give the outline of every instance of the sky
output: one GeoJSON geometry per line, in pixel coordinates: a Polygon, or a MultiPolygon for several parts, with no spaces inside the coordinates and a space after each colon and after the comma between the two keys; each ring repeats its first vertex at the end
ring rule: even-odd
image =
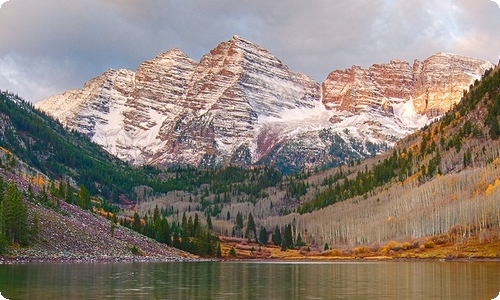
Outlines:
{"type": "Polygon", "coordinates": [[[0,0],[0,89],[16,93],[28,101],[35,102],[70,89],[81,88],[86,81],[101,74],[109,68],[136,70],[140,63],[170,49],[177,47],[197,61],[220,43],[236,35],[257,44],[271,52],[293,71],[304,73],[321,83],[331,71],[358,65],[366,68],[377,63],[386,63],[393,59],[401,59],[411,63],[416,59],[423,60],[438,52],[447,52],[475,57],[498,63],[500,55],[500,5],[490,0],[309,0],[251,0],[70,0],[0,0]]]}

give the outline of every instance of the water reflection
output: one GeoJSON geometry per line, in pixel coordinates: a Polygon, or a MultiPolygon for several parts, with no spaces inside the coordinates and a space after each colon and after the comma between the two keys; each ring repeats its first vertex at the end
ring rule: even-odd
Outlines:
{"type": "Polygon", "coordinates": [[[66,264],[0,265],[0,292],[8,299],[103,299],[107,298],[120,299],[399,299],[491,299],[497,296],[500,291],[500,263],[494,262],[392,262],[300,263],[204,262],[198,263],[141,263],[119,264],[66,264]]]}

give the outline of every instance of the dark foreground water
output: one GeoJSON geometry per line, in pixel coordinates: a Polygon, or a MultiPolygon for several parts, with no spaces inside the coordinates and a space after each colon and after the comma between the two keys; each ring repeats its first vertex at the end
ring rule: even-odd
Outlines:
{"type": "Polygon", "coordinates": [[[374,262],[296,263],[218,262],[205,262],[181,263],[166,263],[75,264],[48,264],[0,265],[0,292],[5,298],[12,299],[492,299],[499,295],[500,289],[500,263],[496,262],[374,262]]]}

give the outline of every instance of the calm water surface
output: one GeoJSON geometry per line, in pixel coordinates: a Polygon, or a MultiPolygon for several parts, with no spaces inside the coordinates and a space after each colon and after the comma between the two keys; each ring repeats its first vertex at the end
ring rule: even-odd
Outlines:
{"type": "Polygon", "coordinates": [[[7,299],[492,299],[500,293],[500,263],[496,262],[363,262],[307,263],[207,262],[179,263],[166,263],[75,264],[48,264],[0,265],[0,291],[7,299]]]}

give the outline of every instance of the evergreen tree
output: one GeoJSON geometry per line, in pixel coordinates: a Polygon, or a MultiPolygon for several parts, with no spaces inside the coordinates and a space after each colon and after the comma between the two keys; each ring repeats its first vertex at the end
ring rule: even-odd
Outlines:
{"type": "Polygon", "coordinates": [[[58,190],[56,189],[54,181],[51,181],[50,184],[50,188],[49,190],[50,194],[52,197],[56,197],[58,194],[58,190]]]}
{"type": "Polygon", "coordinates": [[[236,255],[237,255],[235,250],[234,247],[231,247],[229,251],[229,255],[232,257],[236,257],[236,255]]]}
{"type": "Polygon", "coordinates": [[[274,245],[279,246],[282,244],[282,238],[280,230],[278,225],[276,225],[275,229],[272,235],[272,241],[274,245]]]}
{"type": "Polygon", "coordinates": [[[78,206],[79,206],[83,209],[90,209],[91,206],[90,195],[89,191],[84,187],[86,186],[81,185],[80,188],[78,195],[78,206]]]}
{"type": "Polygon", "coordinates": [[[187,221],[185,226],[182,228],[181,239],[181,249],[185,251],[192,251],[191,247],[190,246],[190,240],[189,238],[190,234],[189,229],[187,226],[187,221]]]}
{"type": "MultiPolygon", "coordinates": [[[[35,197],[31,184],[29,184],[28,187],[28,200],[32,202],[33,200],[34,202],[35,197]]],[[[0,201],[1,203],[1,199],[0,201]]]]}
{"type": "Polygon", "coordinates": [[[65,198],[65,193],[66,195],[65,190],[64,183],[61,179],[61,181],[59,181],[58,189],[57,193],[57,197],[63,199],[65,198]]]}
{"type": "Polygon", "coordinates": [[[212,221],[211,218],[210,214],[207,213],[207,229],[210,231],[214,230],[213,229],[212,221]]]}
{"type": "Polygon", "coordinates": [[[234,229],[233,227],[234,235],[238,235],[236,236],[241,237],[242,233],[243,225],[243,217],[241,212],[238,212],[236,217],[235,224],[234,229]]]}
{"type": "Polygon", "coordinates": [[[40,191],[39,192],[36,198],[37,201],[41,203],[47,203],[48,201],[48,197],[47,195],[45,186],[42,186],[42,190],[40,191]]]}
{"type": "Polygon", "coordinates": [[[160,217],[160,213],[159,210],[158,205],[155,205],[155,208],[153,214],[153,221],[155,224],[159,221],[160,217]]]}
{"type": "Polygon", "coordinates": [[[171,245],[171,236],[170,227],[167,219],[163,217],[161,217],[156,224],[156,231],[155,238],[158,242],[168,244],[166,245],[171,245]]]}
{"type": "Polygon", "coordinates": [[[0,203],[2,202],[4,193],[5,190],[6,184],[3,180],[1,176],[0,178],[0,203]]]}
{"type": "Polygon", "coordinates": [[[199,217],[197,213],[195,213],[194,221],[193,226],[193,236],[197,236],[200,232],[201,228],[201,224],[199,220],[199,217]]]}
{"type": "Polygon", "coordinates": [[[292,228],[291,224],[290,224],[285,227],[285,231],[283,237],[283,241],[286,248],[291,249],[294,247],[294,244],[292,232],[292,228]]]}
{"type": "Polygon", "coordinates": [[[249,213],[248,217],[247,226],[245,234],[247,239],[251,240],[252,238],[257,239],[256,226],[252,213],[249,213]]]}
{"type": "Polygon", "coordinates": [[[116,227],[116,223],[111,220],[110,221],[110,231],[111,237],[114,237],[114,232],[116,227]]]}
{"type": "Polygon", "coordinates": [[[297,237],[296,244],[297,247],[302,247],[306,245],[307,244],[303,241],[301,236],[300,233],[299,233],[297,237]]]}
{"type": "Polygon", "coordinates": [[[266,228],[263,226],[260,227],[259,236],[259,242],[264,245],[266,244],[268,240],[268,236],[266,228]]]}
{"type": "Polygon", "coordinates": [[[139,214],[138,215],[137,210],[134,214],[133,218],[132,229],[133,230],[140,233],[141,231],[142,225],[141,227],[141,222],[139,214]]]}
{"type": "Polygon", "coordinates": [[[3,231],[0,230],[0,256],[2,256],[8,253],[8,241],[6,236],[3,231]]]}
{"type": "Polygon", "coordinates": [[[222,254],[220,242],[217,244],[217,249],[216,256],[219,258],[223,257],[222,256],[222,254]]]}
{"type": "Polygon", "coordinates": [[[66,182],[65,197],[65,201],[70,204],[73,204],[73,192],[70,185],[69,180],[69,178],[66,182]]]}
{"type": "Polygon", "coordinates": [[[173,230],[172,245],[172,246],[176,248],[181,249],[181,244],[179,234],[178,228],[175,228],[175,230],[173,230]]]}
{"type": "Polygon", "coordinates": [[[181,225],[181,227],[182,229],[186,228],[187,230],[187,217],[185,211],[182,216],[181,225]]]}
{"type": "Polygon", "coordinates": [[[194,237],[194,225],[192,216],[189,216],[187,224],[187,230],[190,237],[194,237]]]}
{"type": "Polygon", "coordinates": [[[244,225],[243,224],[243,217],[241,212],[238,212],[236,218],[236,225],[235,223],[236,228],[240,230],[242,229],[244,225]]]}
{"type": "Polygon", "coordinates": [[[3,199],[0,205],[0,218],[1,222],[0,227],[8,242],[12,244],[18,242],[21,246],[25,246],[29,244],[29,237],[28,214],[27,208],[22,199],[22,194],[21,192],[14,183],[10,183],[5,191],[3,199]]]}

